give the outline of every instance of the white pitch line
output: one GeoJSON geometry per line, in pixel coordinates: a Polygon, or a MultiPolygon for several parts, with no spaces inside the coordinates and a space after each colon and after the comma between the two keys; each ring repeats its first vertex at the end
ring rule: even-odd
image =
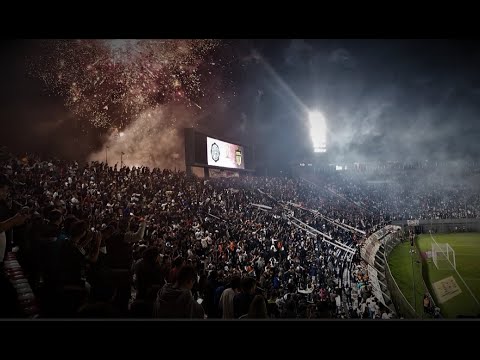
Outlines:
{"type": "Polygon", "coordinates": [[[462,245],[454,244],[456,245],[452,245],[451,244],[452,248],[457,247],[475,247],[480,248],[480,246],[478,245],[462,245]]]}
{"type": "Polygon", "coordinates": [[[462,253],[457,253],[456,251],[455,255],[458,256],[479,256],[480,258],[480,253],[470,253],[466,254],[462,253]]]}

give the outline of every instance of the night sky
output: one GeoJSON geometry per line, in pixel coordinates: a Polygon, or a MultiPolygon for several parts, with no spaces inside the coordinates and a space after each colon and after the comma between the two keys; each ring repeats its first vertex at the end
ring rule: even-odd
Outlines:
{"type": "MultiPolygon", "coordinates": [[[[311,144],[308,132],[307,110],[319,110],[325,115],[329,129],[328,142],[329,152],[341,159],[373,160],[378,159],[478,159],[480,152],[480,69],[480,46],[474,41],[433,40],[224,40],[210,53],[196,63],[201,80],[202,94],[193,94],[195,106],[187,105],[187,99],[159,98],[159,110],[151,115],[163,117],[153,125],[141,122],[134,116],[115,125],[126,134],[133,144],[130,148],[133,154],[145,138],[145,144],[156,143],[139,134],[137,128],[149,129],[148,136],[154,136],[152,129],[158,129],[160,141],[149,151],[161,153],[164,145],[170,154],[184,147],[177,139],[169,143],[168,131],[186,126],[195,126],[211,134],[256,144],[260,160],[279,163],[298,159],[310,152],[311,144]]],[[[50,91],[37,75],[29,73],[27,64],[35,60],[44,50],[39,40],[3,42],[1,61],[1,120],[0,143],[13,152],[32,151],[74,159],[86,159],[90,154],[101,151],[107,142],[112,126],[100,129],[65,105],[65,96],[50,91]]],[[[160,153],[152,162],[161,166],[174,166],[169,162],[163,161],[160,153]]],[[[143,154],[135,158],[141,162],[143,154]]]]}

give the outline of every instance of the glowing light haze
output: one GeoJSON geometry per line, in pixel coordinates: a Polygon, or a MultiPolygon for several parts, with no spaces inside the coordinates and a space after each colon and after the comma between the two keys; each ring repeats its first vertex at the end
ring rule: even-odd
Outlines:
{"type": "Polygon", "coordinates": [[[327,130],[325,116],[324,118],[323,114],[317,111],[313,111],[309,113],[310,133],[311,138],[313,143],[314,152],[326,152],[326,136],[327,130]]]}

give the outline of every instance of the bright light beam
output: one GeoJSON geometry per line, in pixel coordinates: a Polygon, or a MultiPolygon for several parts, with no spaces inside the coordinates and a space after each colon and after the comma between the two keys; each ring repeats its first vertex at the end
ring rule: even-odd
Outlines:
{"type": "Polygon", "coordinates": [[[309,113],[310,131],[310,135],[313,143],[314,151],[317,153],[322,152],[326,152],[326,137],[327,131],[325,118],[321,112],[315,111],[309,113]]]}

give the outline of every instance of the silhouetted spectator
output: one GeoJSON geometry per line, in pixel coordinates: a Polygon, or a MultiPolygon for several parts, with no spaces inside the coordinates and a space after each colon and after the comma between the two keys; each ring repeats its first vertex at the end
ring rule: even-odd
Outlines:
{"type": "Polygon", "coordinates": [[[176,284],[168,283],[159,291],[155,306],[155,316],[161,318],[204,318],[205,313],[201,305],[198,304],[194,299],[191,292],[197,276],[193,266],[183,266],[178,271],[176,284]]]}

